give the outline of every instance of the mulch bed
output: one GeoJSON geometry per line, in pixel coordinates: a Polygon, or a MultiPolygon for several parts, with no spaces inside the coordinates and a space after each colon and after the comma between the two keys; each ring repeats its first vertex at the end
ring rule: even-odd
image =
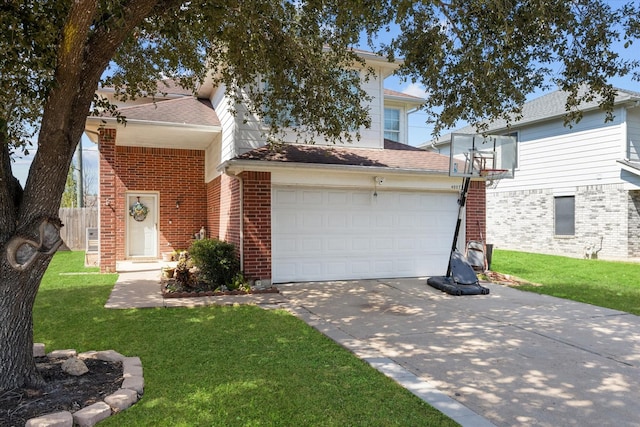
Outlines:
{"type": "Polygon", "coordinates": [[[162,294],[164,298],[174,298],[197,297],[212,296],[219,297],[217,296],[239,295],[256,294],[279,293],[279,291],[277,288],[273,287],[265,289],[259,289],[248,291],[233,290],[231,291],[199,291],[189,292],[179,291],[179,292],[167,290],[163,284],[162,290],[162,294]]]}
{"type": "Polygon", "coordinates": [[[66,359],[55,359],[47,357],[40,357],[35,359],[37,368],[46,382],[45,388],[38,390],[22,388],[0,392],[0,427],[24,426],[27,420],[50,413],[64,411],[75,412],[87,406],[103,400],[107,396],[117,391],[123,382],[122,362],[110,362],[92,359],[83,360],[90,371],[80,376],[69,375],[62,371],[61,364],[66,359]]]}
{"type": "Polygon", "coordinates": [[[532,283],[514,276],[500,273],[492,271],[483,272],[487,279],[493,283],[499,284],[512,287],[516,287],[522,285],[541,286],[538,284],[532,283]]]}

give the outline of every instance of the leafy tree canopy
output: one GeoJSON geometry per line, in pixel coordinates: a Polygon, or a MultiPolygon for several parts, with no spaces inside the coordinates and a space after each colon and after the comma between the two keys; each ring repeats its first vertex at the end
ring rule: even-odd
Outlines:
{"type": "Polygon", "coordinates": [[[353,49],[365,38],[370,49],[390,58],[405,58],[399,74],[424,86],[430,95],[425,105],[438,132],[460,120],[471,122],[517,114],[528,93],[551,84],[570,91],[568,110],[573,116],[581,100],[597,97],[605,108],[611,108],[614,92],[608,79],[638,70],[638,59],[626,60],[615,51],[620,43],[629,47],[640,35],[640,5],[638,0],[613,8],[604,0],[90,0],[4,0],[0,7],[0,208],[0,391],[24,385],[43,385],[32,358],[32,309],[41,279],[55,250],[60,244],[58,210],[72,158],[91,108],[113,108],[94,95],[100,83],[113,86],[123,100],[157,92],[157,80],[171,77],[192,90],[208,78],[225,87],[233,103],[240,101],[269,120],[274,135],[280,130],[281,108],[286,107],[300,131],[307,135],[322,134],[333,140],[349,140],[349,130],[370,124],[363,91],[358,87],[360,77],[343,71],[345,67],[366,65],[353,49]],[[10,158],[29,146],[30,138],[37,134],[37,149],[24,190],[13,176],[10,158]]]}
{"type": "MultiPolygon", "coordinates": [[[[286,108],[299,126],[334,138],[355,127],[369,124],[368,114],[359,103],[367,94],[353,89],[359,78],[341,72],[344,66],[362,62],[350,49],[366,37],[371,50],[386,56],[405,58],[399,74],[424,86],[429,94],[425,107],[438,132],[460,120],[474,122],[486,118],[512,118],[530,92],[555,85],[572,93],[568,107],[572,119],[580,116],[575,107],[584,99],[599,96],[603,106],[610,109],[615,92],[607,79],[637,70],[638,60],[624,60],[616,51],[622,43],[629,47],[638,36],[640,6],[636,0],[615,9],[607,2],[599,0],[492,1],[474,0],[301,1],[146,1],[149,10],[132,26],[131,1],[100,1],[91,8],[90,26],[81,43],[89,56],[102,46],[101,39],[130,28],[108,64],[103,84],[115,86],[124,100],[155,92],[160,77],[176,78],[184,87],[195,88],[211,69],[215,84],[225,84],[235,101],[242,101],[268,117],[286,108]],[[389,43],[379,44],[376,37],[392,27],[400,31],[389,43]],[[343,108],[331,108],[338,100],[343,108]],[[269,81],[266,91],[260,81],[269,81]]],[[[7,33],[0,42],[5,57],[1,66],[2,109],[0,115],[6,122],[8,136],[14,146],[23,146],[37,127],[47,95],[54,84],[62,40],[75,30],[66,24],[71,9],[69,1],[11,1],[3,3],[0,23],[7,33]]],[[[271,120],[274,132],[282,121],[271,120]]],[[[104,101],[93,104],[104,108],[104,101]]]]}

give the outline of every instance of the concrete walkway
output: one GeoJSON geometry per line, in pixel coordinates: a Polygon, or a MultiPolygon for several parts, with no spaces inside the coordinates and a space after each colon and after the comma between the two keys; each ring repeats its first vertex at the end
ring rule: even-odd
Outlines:
{"type": "Polygon", "coordinates": [[[120,277],[106,306],[112,308],[161,307],[248,303],[287,309],[464,426],[640,426],[640,318],[626,313],[520,291],[497,285],[490,285],[491,295],[458,297],[449,296],[426,285],[426,279],[404,279],[306,283],[277,285],[282,293],[208,298],[162,299],[158,284],[161,264],[147,265],[122,265],[120,277]]]}

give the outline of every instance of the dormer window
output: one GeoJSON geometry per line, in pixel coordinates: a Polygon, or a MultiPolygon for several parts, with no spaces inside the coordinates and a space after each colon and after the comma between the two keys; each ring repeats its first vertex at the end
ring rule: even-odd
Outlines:
{"type": "Polygon", "coordinates": [[[384,138],[397,142],[400,142],[400,109],[394,108],[384,108],[384,138]]]}

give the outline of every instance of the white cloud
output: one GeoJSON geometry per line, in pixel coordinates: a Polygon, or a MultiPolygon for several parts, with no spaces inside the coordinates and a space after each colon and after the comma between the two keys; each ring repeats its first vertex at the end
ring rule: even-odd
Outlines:
{"type": "Polygon", "coordinates": [[[402,93],[422,98],[428,98],[429,96],[424,87],[416,83],[411,83],[406,87],[401,90],[402,93]]]}

